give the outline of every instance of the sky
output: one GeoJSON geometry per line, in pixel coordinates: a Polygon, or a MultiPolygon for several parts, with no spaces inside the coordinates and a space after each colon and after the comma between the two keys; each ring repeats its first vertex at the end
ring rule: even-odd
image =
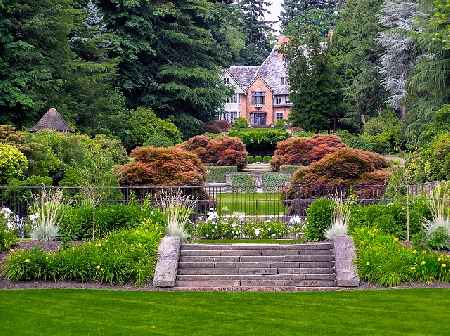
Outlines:
{"type": "MultiPolygon", "coordinates": [[[[277,21],[281,11],[281,7],[283,0],[270,0],[271,4],[270,9],[271,13],[268,15],[267,19],[271,21],[277,21]]],[[[278,25],[274,28],[278,29],[279,25],[278,25]]]]}

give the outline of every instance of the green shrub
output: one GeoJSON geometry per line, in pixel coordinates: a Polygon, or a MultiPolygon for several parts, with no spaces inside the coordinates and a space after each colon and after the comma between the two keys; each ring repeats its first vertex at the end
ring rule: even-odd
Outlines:
{"type": "Polygon", "coordinates": [[[0,213],[0,252],[8,251],[17,241],[17,237],[14,232],[7,227],[6,220],[3,213],[1,211],[0,213]]]}
{"type": "Polygon", "coordinates": [[[359,275],[362,280],[377,284],[384,286],[394,286],[404,283],[416,281],[428,282],[433,281],[450,281],[450,256],[426,251],[420,251],[405,247],[400,243],[398,238],[387,234],[382,233],[376,228],[360,228],[353,231],[353,236],[357,250],[357,259],[356,261],[359,275]]]}
{"type": "Polygon", "coordinates": [[[263,161],[263,157],[258,155],[259,156],[255,156],[255,159],[256,163],[262,163],[263,161]]]}
{"type": "Polygon", "coordinates": [[[263,162],[266,163],[270,163],[272,158],[271,156],[263,156],[263,162]]]}
{"type": "Polygon", "coordinates": [[[237,173],[237,167],[235,166],[207,166],[207,182],[217,182],[221,183],[226,182],[226,175],[229,174],[233,173],[237,173]]]}
{"type": "Polygon", "coordinates": [[[319,241],[325,239],[325,232],[331,224],[333,212],[336,203],[332,200],[324,198],[319,198],[314,201],[307,209],[307,218],[305,230],[305,238],[310,241],[319,241]]]}
{"type": "Polygon", "coordinates": [[[295,171],[296,171],[301,167],[297,165],[281,165],[280,168],[279,172],[285,174],[293,175],[295,171]]]}
{"type": "Polygon", "coordinates": [[[141,285],[149,281],[153,275],[156,261],[157,248],[163,231],[159,226],[148,222],[139,227],[129,230],[123,230],[115,232],[103,239],[68,248],[57,252],[44,252],[38,249],[17,251],[8,256],[5,263],[4,272],[6,278],[13,281],[34,280],[55,280],[94,281],[102,283],[117,284],[133,283],[137,285],[141,285]]]}
{"type": "Polygon", "coordinates": [[[252,192],[256,191],[256,188],[255,179],[251,174],[245,173],[236,173],[231,175],[231,184],[234,191],[247,192],[252,192]]]}
{"type": "Polygon", "coordinates": [[[269,191],[276,192],[278,191],[288,183],[290,178],[290,175],[278,173],[279,172],[267,172],[262,175],[262,183],[264,191],[269,191]]]}
{"type": "Polygon", "coordinates": [[[0,184],[6,184],[7,181],[12,178],[21,178],[28,167],[28,161],[24,154],[18,149],[14,146],[8,144],[4,144],[0,143],[0,184]]]}
{"type": "Polygon", "coordinates": [[[79,206],[66,206],[63,208],[59,226],[59,233],[63,236],[65,240],[76,240],[98,238],[104,237],[110,232],[119,229],[128,229],[137,227],[146,217],[156,223],[163,223],[163,218],[159,211],[154,209],[145,202],[142,204],[135,203],[125,204],[100,205],[96,207],[86,203],[79,206]]]}
{"type": "MultiPolygon", "coordinates": [[[[399,200],[388,204],[358,205],[352,206],[349,226],[350,230],[361,227],[374,228],[378,228],[382,233],[395,235],[397,238],[406,239],[407,225],[407,217],[406,200],[399,200]]],[[[410,202],[410,234],[413,235],[418,233],[423,230],[423,223],[425,219],[430,218],[431,214],[425,199],[421,198],[416,198],[410,202]]]]}

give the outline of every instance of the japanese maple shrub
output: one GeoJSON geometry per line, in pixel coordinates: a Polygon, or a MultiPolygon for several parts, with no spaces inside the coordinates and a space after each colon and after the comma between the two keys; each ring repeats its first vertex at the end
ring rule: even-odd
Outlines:
{"type": "Polygon", "coordinates": [[[307,166],[321,159],[326,155],[345,147],[345,145],[338,136],[331,135],[316,135],[316,136],[304,138],[302,137],[293,137],[278,143],[277,147],[271,162],[272,168],[275,170],[279,170],[280,166],[285,165],[300,165],[307,166]]]}
{"type": "Polygon", "coordinates": [[[239,138],[225,136],[212,139],[204,135],[200,135],[192,138],[177,147],[179,147],[196,154],[203,163],[221,166],[236,166],[240,168],[244,167],[246,163],[247,153],[245,146],[239,138]]]}

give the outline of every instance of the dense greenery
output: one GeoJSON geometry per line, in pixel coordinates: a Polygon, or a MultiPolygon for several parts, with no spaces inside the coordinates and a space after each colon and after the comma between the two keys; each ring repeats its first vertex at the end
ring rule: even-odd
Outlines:
{"type": "Polygon", "coordinates": [[[8,255],[3,272],[6,278],[14,281],[25,280],[63,280],[94,281],[103,283],[116,284],[134,283],[141,286],[152,278],[156,261],[156,254],[160,238],[164,231],[158,224],[147,221],[139,227],[130,230],[125,229],[111,234],[104,239],[88,242],[80,245],[67,248],[54,253],[48,253],[36,248],[31,250],[20,250],[8,255]]]}
{"type": "Polygon", "coordinates": [[[444,323],[450,313],[449,289],[422,289],[351,291],[295,293],[227,292],[164,292],[70,289],[41,289],[23,290],[0,290],[0,315],[5,318],[0,327],[0,333],[6,335],[36,335],[51,334],[57,336],[68,335],[86,335],[94,331],[105,336],[132,334],[138,336],[158,333],[162,336],[174,336],[182,334],[204,336],[242,336],[263,335],[276,326],[278,335],[301,335],[305,329],[309,334],[327,336],[349,334],[350,329],[352,336],[403,334],[436,336],[450,334],[449,323],[444,323]],[[318,323],[324,320],[328,323],[318,323]]]}
{"type": "Polygon", "coordinates": [[[356,230],[353,235],[357,249],[357,262],[358,272],[362,280],[364,280],[385,286],[392,286],[415,281],[427,282],[436,281],[450,281],[450,258],[447,254],[442,254],[426,251],[419,251],[403,246],[396,237],[381,232],[377,229],[370,229],[364,228],[356,230]]]}
{"type": "Polygon", "coordinates": [[[252,154],[259,155],[271,155],[275,149],[278,142],[285,140],[289,137],[289,133],[285,129],[273,128],[269,129],[261,128],[250,128],[247,127],[243,128],[230,130],[229,135],[231,136],[240,138],[245,145],[248,152],[252,154]]]}

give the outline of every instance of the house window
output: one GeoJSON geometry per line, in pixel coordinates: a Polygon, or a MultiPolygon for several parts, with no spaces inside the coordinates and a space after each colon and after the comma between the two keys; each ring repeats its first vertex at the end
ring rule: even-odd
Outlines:
{"type": "Polygon", "coordinates": [[[239,94],[233,94],[232,96],[227,98],[227,103],[230,103],[234,104],[239,103],[239,94]]]}
{"type": "Polygon", "coordinates": [[[275,104],[278,105],[282,104],[282,97],[277,96],[276,98],[275,96],[275,104]]]}
{"type": "Polygon", "coordinates": [[[282,120],[284,119],[284,115],[283,112],[277,112],[276,115],[276,119],[277,121],[282,120]]]}
{"type": "Polygon", "coordinates": [[[224,83],[228,85],[229,83],[230,85],[230,78],[226,77],[225,79],[224,77],[224,83]]]}
{"type": "Polygon", "coordinates": [[[234,111],[235,112],[230,112],[230,119],[228,120],[231,124],[232,123],[238,118],[238,112],[234,111]]]}
{"type": "Polygon", "coordinates": [[[281,77],[281,85],[287,85],[287,78],[285,77],[281,77]]]}
{"type": "Polygon", "coordinates": [[[252,101],[253,105],[264,105],[265,99],[265,93],[263,92],[253,92],[252,95],[252,101]]]}

